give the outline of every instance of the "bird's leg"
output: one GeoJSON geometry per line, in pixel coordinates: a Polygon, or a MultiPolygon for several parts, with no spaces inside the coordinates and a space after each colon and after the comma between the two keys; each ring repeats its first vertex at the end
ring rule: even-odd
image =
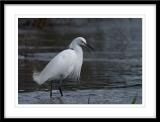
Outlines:
{"type": "Polygon", "coordinates": [[[61,80],[58,88],[60,92],[61,96],[63,96],[62,88],[61,87],[62,82],[61,80]]]}
{"type": "Polygon", "coordinates": [[[52,80],[50,84],[51,85],[50,90],[50,98],[52,98],[52,80]]]}
{"type": "Polygon", "coordinates": [[[61,96],[63,96],[63,92],[62,91],[61,86],[59,86],[59,90],[61,94],[61,96]]]}

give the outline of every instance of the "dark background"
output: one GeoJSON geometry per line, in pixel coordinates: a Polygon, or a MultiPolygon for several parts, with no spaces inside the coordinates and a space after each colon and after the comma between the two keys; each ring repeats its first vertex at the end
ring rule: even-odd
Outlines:
{"type": "Polygon", "coordinates": [[[95,49],[95,51],[91,53],[88,50],[84,49],[84,62],[82,67],[80,87],[79,85],[78,87],[76,82],[64,81],[63,85],[65,90],[84,89],[96,89],[116,87],[122,86],[139,85],[141,86],[142,82],[142,20],[139,18],[105,18],[101,19],[93,18],[89,19],[71,18],[52,19],[38,18],[19,18],[18,23],[19,28],[18,33],[18,52],[19,56],[18,63],[18,77],[19,75],[18,87],[19,91],[41,90],[45,90],[49,89],[49,83],[47,82],[39,87],[33,80],[32,77],[34,70],[41,71],[50,60],[61,51],[67,48],[71,41],[76,37],[81,36],[85,38],[89,44],[91,44],[95,49]]]}

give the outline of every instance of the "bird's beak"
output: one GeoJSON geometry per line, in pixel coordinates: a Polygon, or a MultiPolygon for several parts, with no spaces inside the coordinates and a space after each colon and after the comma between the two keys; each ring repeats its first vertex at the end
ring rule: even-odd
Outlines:
{"type": "Polygon", "coordinates": [[[86,47],[87,47],[93,51],[94,51],[94,49],[91,45],[87,44],[86,43],[86,47]]]}

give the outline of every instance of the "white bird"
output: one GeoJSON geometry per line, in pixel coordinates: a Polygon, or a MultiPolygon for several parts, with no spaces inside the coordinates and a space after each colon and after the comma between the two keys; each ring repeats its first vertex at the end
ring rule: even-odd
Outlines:
{"type": "Polygon", "coordinates": [[[61,90],[61,85],[63,80],[68,79],[75,80],[75,81],[79,80],[81,71],[81,69],[83,61],[83,51],[81,46],[89,47],[89,48],[93,50],[93,48],[89,45],[87,44],[86,39],[85,39],[82,37],[78,37],[74,39],[73,40],[69,46],[69,49],[64,50],[62,51],[52,59],[40,73],[33,72],[33,80],[40,85],[46,82],[47,81],[51,81],[51,84],[50,97],[52,97],[52,83],[57,81],[59,82],[59,86],[58,88],[61,94],[61,96],[63,96],[62,89],[61,90]]]}

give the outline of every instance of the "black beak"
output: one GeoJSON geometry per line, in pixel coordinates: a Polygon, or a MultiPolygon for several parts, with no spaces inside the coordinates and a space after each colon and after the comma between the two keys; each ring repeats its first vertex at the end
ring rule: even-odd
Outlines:
{"type": "Polygon", "coordinates": [[[86,47],[87,47],[93,51],[94,51],[94,49],[91,45],[87,44],[86,43],[86,47]]]}

